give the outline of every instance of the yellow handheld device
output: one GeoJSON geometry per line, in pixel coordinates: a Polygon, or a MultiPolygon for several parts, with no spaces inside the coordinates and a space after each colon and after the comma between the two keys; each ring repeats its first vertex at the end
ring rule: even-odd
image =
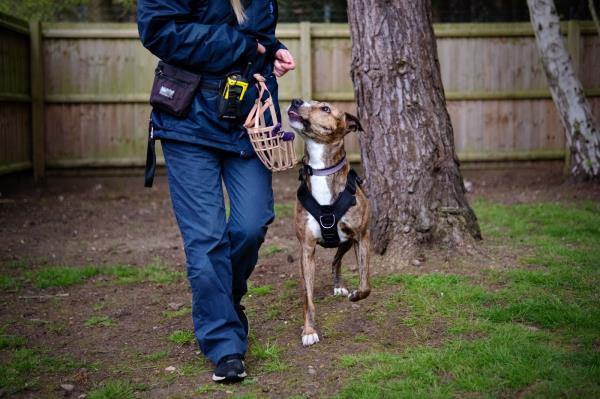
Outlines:
{"type": "Polygon", "coordinates": [[[219,103],[219,115],[221,119],[238,120],[241,116],[241,103],[245,95],[249,85],[249,80],[247,77],[251,68],[252,63],[249,63],[244,74],[235,73],[227,77],[224,83],[224,88],[219,103]]]}
{"type": "Polygon", "coordinates": [[[227,76],[227,81],[223,95],[225,100],[229,100],[230,93],[234,93],[238,97],[241,102],[245,94],[249,84],[246,80],[245,82],[240,75],[233,75],[228,77],[227,76]]]}

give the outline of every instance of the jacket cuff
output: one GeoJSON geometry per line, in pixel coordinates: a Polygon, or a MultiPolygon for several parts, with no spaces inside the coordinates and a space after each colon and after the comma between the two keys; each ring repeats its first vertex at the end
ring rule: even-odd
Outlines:
{"type": "Polygon", "coordinates": [[[282,50],[288,50],[288,49],[283,43],[278,40],[274,50],[275,54],[278,50],[284,49],[282,50]]]}

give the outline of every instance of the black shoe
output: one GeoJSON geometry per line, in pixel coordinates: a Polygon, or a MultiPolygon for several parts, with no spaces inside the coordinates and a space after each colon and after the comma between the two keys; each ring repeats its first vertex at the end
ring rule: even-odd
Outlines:
{"type": "Polygon", "coordinates": [[[228,355],[220,359],[214,371],[212,378],[213,381],[222,383],[231,382],[235,382],[243,380],[247,375],[245,365],[243,361],[243,356],[239,354],[234,354],[232,355],[228,355]]]}
{"type": "Polygon", "coordinates": [[[244,312],[245,308],[244,306],[240,304],[241,305],[235,305],[234,307],[240,321],[243,325],[246,335],[247,337],[249,333],[249,323],[247,317],[244,312]]]}

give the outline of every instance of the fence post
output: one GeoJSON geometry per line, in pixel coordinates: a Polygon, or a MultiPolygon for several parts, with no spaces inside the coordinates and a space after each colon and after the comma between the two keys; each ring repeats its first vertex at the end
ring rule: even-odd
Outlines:
{"type": "Polygon", "coordinates": [[[303,99],[308,101],[308,100],[312,99],[312,51],[311,22],[300,22],[300,58],[299,62],[301,79],[301,94],[303,99]]]}
{"type": "Polygon", "coordinates": [[[32,159],[34,178],[36,181],[44,178],[45,172],[45,156],[44,97],[44,73],[43,58],[42,35],[41,25],[40,21],[30,21],[29,25],[30,29],[30,75],[31,97],[31,105],[32,153],[32,159]]]}
{"type": "MultiPolygon", "coordinates": [[[[297,58],[299,67],[300,77],[300,92],[301,98],[307,101],[312,99],[312,43],[311,22],[300,22],[300,50],[297,58]]],[[[296,153],[302,156],[304,149],[303,140],[295,140],[295,149],[296,153]]]]}
{"type": "Polygon", "coordinates": [[[567,37],[567,48],[571,56],[574,69],[577,76],[580,77],[580,69],[582,52],[581,49],[581,28],[579,20],[568,20],[567,37]]]}

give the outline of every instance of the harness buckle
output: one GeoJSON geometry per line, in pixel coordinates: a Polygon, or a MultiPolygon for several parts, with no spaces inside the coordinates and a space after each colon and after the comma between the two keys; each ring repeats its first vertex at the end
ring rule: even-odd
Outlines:
{"type": "Polygon", "coordinates": [[[328,229],[334,227],[336,223],[336,219],[334,214],[324,214],[326,215],[321,215],[319,218],[319,222],[322,228],[328,229]]]}

